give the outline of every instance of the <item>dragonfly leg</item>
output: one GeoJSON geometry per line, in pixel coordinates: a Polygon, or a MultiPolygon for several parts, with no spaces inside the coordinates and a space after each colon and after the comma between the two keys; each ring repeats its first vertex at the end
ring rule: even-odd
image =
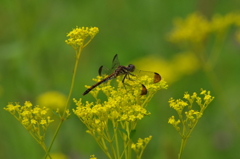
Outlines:
{"type": "Polygon", "coordinates": [[[128,75],[128,79],[132,81],[135,81],[129,77],[131,76],[129,75],[133,76],[137,76],[131,73],[126,74],[128,75]]]}
{"type": "Polygon", "coordinates": [[[124,84],[124,82],[128,74],[125,74],[122,80],[123,85],[126,90],[125,82],[124,84]]]}
{"type": "Polygon", "coordinates": [[[122,80],[123,85],[124,83],[124,82],[128,74],[125,74],[122,80]]]}

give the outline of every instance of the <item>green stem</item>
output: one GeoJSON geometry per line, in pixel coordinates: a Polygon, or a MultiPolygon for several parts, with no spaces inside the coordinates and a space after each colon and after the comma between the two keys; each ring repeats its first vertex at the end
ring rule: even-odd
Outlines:
{"type": "Polygon", "coordinates": [[[186,144],[187,140],[187,138],[182,138],[180,150],[178,155],[178,159],[181,159],[182,154],[186,144]]]}
{"type": "Polygon", "coordinates": [[[106,155],[107,155],[109,159],[112,159],[112,157],[108,151],[107,147],[103,138],[101,138],[101,143],[102,141],[101,146],[102,144],[102,149],[106,155]]]}
{"type": "Polygon", "coordinates": [[[51,149],[53,144],[60,129],[62,125],[63,121],[67,120],[65,119],[66,111],[69,107],[70,97],[71,99],[72,94],[75,81],[76,74],[79,61],[82,50],[82,47],[80,47],[78,51],[76,53],[76,59],[73,73],[71,85],[68,97],[66,103],[65,108],[61,117],[61,120],[56,130],[52,140],[48,149],[45,155],[45,159],[46,159],[51,149]]]}
{"type": "Polygon", "coordinates": [[[82,48],[86,47],[91,41],[93,38],[92,36],[88,41],[87,43],[86,41],[86,43],[82,48]]]}
{"type": "Polygon", "coordinates": [[[127,156],[126,154],[127,158],[128,159],[132,158],[131,157],[131,146],[129,146],[131,142],[131,138],[130,137],[131,133],[131,129],[130,126],[131,128],[130,122],[126,122],[126,126],[127,136],[126,140],[127,152],[126,150],[127,156]]]}
{"type": "Polygon", "coordinates": [[[61,117],[65,118],[66,110],[69,109],[69,102],[72,95],[74,85],[75,81],[75,80],[77,69],[79,62],[80,57],[82,50],[82,49],[81,47],[77,53],[76,51],[76,59],[73,73],[71,85],[69,93],[66,104],[63,114],[63,116],[61,117]]]}
{"type": "Polygon", "coordinates": [[[118,134],[117,130],[118,126],[116,125],[114,121],[112,121],[113,123],[114,135],[116,147],[116,152],[117,150],[116,154],[117,152],[117,158],[121,157],[120,156],[119,147],[118,137],[117,132],[118,134]]]}

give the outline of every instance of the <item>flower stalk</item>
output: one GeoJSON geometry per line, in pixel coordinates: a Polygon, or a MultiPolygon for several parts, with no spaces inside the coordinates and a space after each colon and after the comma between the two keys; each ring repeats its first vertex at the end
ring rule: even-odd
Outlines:
{"type": "Polygon", "coordinates": [[[215,98],[210,95],[210,91],[207,91],[202,89],[200,95],[204,96],[202,97],[198,96],[197,93],[193,93],[192,95],[185,93],[183,98],[186,100],[178,99],[176,100],[172,98],[169,101],[170,107],[177,111],[178,117],[177,121],[174,116],[170,117],[168,121],[169,124],[173,125],[173,126],[177,131],[180,135],[182,139],[181,142],[180,151],[179,149],[178,159],[182,158],[181,157],[187,141],[198,122],[199,120],[202,116],[204,111],[213,100],[215,98]],[[198,110],[194,110],[193,105],[195,103],[199,106],[198,110]]]}
{"type": "MultiPolygon", "coordinates": [[[[61,127],[63,122],[70,116],[69,111],[69,106],[70,98],[71,98],[75,82],[75,79],[79,62],[81,53],[82,53],[83,48],[85,48],[91,41],[99,31],[97,27],[90,28],[86,27],[79,28],[77,27],[74,29],[69,33],[68,33],[67,37],[69,37],[69,39],[65,41],[68,44],[74,48],[76,53],[76,58],[73,73],[70,89],[66,103],[65,108],[62,115],[60,115],[61,120],[56,130],[53,138],[51,142],[48,150],[47,153],[49,153],[55,140],[58,133],[61,127]],[[88,38],[90,39],[88,39],[86,43],[86,40],[88,38]]],[[[45,157],[46,159],[46,156],[45,157]]]]}

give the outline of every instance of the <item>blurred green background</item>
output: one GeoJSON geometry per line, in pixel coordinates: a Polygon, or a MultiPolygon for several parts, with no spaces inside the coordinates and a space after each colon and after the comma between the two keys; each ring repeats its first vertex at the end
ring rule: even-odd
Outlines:
{"type": "MultiPolygon", "coordinates": [[[[124,1],[105,0],[79,1],[75,0],[67,1],[32,1],[28,0],[22,1],[12,0],[14,1],[1,0],[0,11],[1,22],[0,27],[0,96],[1,100],[0,123],[0,158],[8,159],[33,159],[42,158],[45,153],[17,120],[2,108],[9,102],[18,102],[22,104],[27,100],[35,104],[38,96],[49,91],[57,91],[67,95],[69,90],[75,58],[74,50],[65,43],[67,33],[77,26],[97,26],[100,31],[93,40],[82,52],[74,90],[73,97],[80,98],[85,89],[84,85],[90,85],[94,83],[91,79],[97,75],[97,71],[100,65],[110,66],[113,55],[118,54],[121,64],[125,65],[136,62],[141,69],[155,71],[161,74],[169,84],[169,89],[159,91],[150,103],[148,108],[152,115],[139,122],[135,140],[139,137],[143,138],[152,135],[153,139],[147,147],[142,158],[160,159],[158,158],[171,159],[176,158],[179,150],[181,138],[172,126],[167,123],[169,117],[177,114],[168,105],[169,97],[182,98],[184,92],[199,92],[201,88],[209,90],[216,98],[206,111],[195,129],[188,142],[183,155],[184,159],[240,158],[239,148],[240,144],[239,111],[240,102],[239,98],[240,60],[240,45],[236,41],[234,35],[235,30],[231,27],[224,41],[219,57],[213,70],[219,82],[217,88],[209,80],[203,70],[199,68],[189,73],[176,77],[168,75],[168,65],[158,64],[163,67],[154,67],[150,63],[138,62],[149,57],[166,63],[171,60],[182,51],[179,47],[167,41],[167,37],[173,28],[173,20],[178,17],[186,18],[190,14],[197,11],[210,18],[217,13],[224,15],[234,11],[239,11],[240,1],[236,0],[227,1],[223,0],[184,0],[180,1],[174,0],[124,1]]],[[[52,153],[61,153],[71,158],[81,158],[86,159],[93,153],[99,158],[106,158],[91,136],[85,132],[86,128],[74,114],[70,119],[64,123],[52,148],[52,153]]],[[[48,130],[46,142],[48,145],[56,126],[48,130]]],[[[83,100],[93,100],[92,96],[86,95],[83,100]]],[[[73,102],[70,108],[75,108],[73,102]]],[[[211,40],[207,45],[211,46],[211,40]]]]}

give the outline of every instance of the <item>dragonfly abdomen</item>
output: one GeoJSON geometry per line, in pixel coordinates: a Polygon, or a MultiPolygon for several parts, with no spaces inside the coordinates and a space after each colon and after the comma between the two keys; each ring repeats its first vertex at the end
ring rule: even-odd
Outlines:
{"type": "Polygon", "coordinates": [[[107,81],[116,77],[115,74],[112,74],[102,80],[93,85],[82,94],[84,95],[88,94],[91,90],[103,83],[107,81]]]}

